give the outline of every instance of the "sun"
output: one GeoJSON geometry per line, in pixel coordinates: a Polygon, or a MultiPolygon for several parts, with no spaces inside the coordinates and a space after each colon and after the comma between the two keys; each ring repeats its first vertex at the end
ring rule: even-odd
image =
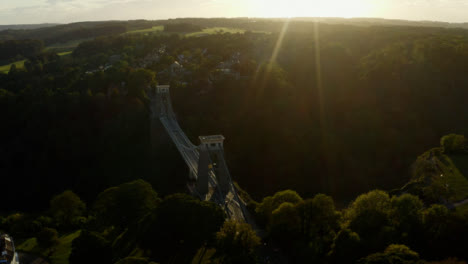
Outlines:
{"type": "Polygon", "coordinates": [[[372,6],[370,0],[253,0],[251,6],[253,13],[257,14],[257,16],[266,17],[354,17],[367,16],[372,10],[372,6]]]}

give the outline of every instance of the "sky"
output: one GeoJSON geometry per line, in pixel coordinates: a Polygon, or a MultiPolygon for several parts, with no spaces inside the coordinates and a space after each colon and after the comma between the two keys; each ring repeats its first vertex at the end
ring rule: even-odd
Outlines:
{"type": "Polygon", "coordinates": [[[65,23],[83,21],[145,19],[151,20],[186,17],[348,17],[372,17],[413,20],[422,20],[456,22],[468,22],[468,0],[0,0],[0,24],[65,23]]]}

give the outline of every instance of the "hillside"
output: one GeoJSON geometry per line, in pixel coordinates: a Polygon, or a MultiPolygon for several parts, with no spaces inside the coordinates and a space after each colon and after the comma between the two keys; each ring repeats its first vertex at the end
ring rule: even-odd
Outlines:
{"type": "Polygon", "coordinates": [[[9,29],[12,30],[19,30],[32,29],[36,29],[48,27],[51,27],[59,25],[59,24],[50,23],[46,23],[44,24],[27,24],[9,25],[0,25],[0,31],[9,29]]]}
{"type": "Polygon", "coordinates": [[[460,206],[465,204],[468,199],[468,154],[466,151],[456,152],[445,151],[443,147],[439,147],[426,152],[420,156],[418,158],[413,165],[413,176],[411,181],[400,190],[395,192],[416,194],[429,203],[434,202],[439,202],[444,203],[450,206],[460,206]]]}

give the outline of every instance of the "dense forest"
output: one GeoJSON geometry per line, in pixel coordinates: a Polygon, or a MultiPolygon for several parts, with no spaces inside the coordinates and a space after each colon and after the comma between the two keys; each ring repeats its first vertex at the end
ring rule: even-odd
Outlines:
{"type": "Polygon", "coordinates": [[[467,143],[464,135],[468,135],[468,113],[464,108],[468,92],[468,30],[456,28],[316,23],[304,20],[184,19],[180,20],[89,23],[16,31],[0,31],[4,45],[26,60],[22,70],[13,65],[7,74],[0,74],[0,139],[0,172],[4,197],[15,197],[0,205],[0,229],[11,233],[27,249],[52,260],[65,235],[75,234],[68,263],[88,262],[111,263],[191,263],[296,263],[423,263],[448,259],[445,263],[461,263],[468,258],[462,245],[468,244],[468,215],[459,207],[468,197],[467,143]],[[173,103],[179,122],[191,140],[197,144],[199,135],[224,134],[227,164],[244,200],[258,227],[227,221],[224,212],[217,206],[185,195],[188,169],[166,133],[151,135],[148,91],[158,84],[170,84],[173,103]],[[71,54],[60,56],[41,45],[84,38],[93,38],[80,44],[71,54]],[[171,32],[195,32],[210,27],[230,27],[244,30],[235,34],[218,32],[191,37],[171,32]],[[147,29],[165,24],[165,32],[146,34],[122,34],[130,30],[147,29]],[[155,137],[159,139],[157,146],[151,143],[155,137]]]}
{"type": "Polygon", "coordinates": [[[43,51],[44,45],[41,40],[11,40],[7,41],[0,41],[0,63],[2,63],[19,60],[20,59],[37,56],[43,51]]]}

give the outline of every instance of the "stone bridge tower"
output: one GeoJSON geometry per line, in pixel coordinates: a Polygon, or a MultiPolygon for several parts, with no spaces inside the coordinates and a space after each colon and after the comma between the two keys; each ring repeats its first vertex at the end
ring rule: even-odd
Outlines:
{"type": "Polygon", "coordinates": [[[215,175],[221,193],[226,194],[230,191],[230,176],[224,157],[224,150],[223,146],[224,136],[220,135],[215,135],[211,136],[199,136],[200,141],[199,152],[200,154],[198,164],[198,170],[197,189],[200,194],[205,195],[208,191],[208,183],[211,171],[215,175]]]}

